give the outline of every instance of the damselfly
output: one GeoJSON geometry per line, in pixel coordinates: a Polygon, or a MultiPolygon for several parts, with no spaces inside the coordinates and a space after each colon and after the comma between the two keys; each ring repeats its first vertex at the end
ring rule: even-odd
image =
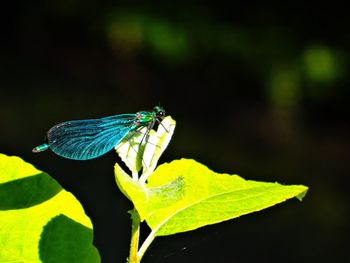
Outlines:
{"type": "Polygon", "coordinates": [[[125,138],[131,137],[142,128],[146,127],[147,131],[144,137],[145,139],[148,133],[153,127],[155,123],[159,123],[165,116],[165,110],[159,106],[155,106],[152,111],[140,111],[135,114],[121,114],[98,119],[78,120],[60,123],[52,127],[46,134],[46,142],[34,148],[32,152],[41,152],[50,149],[55,153],[65,158],[79,160],[86,160],[98,157],[106,153],[111,150],[121,142],[125,138]]]}

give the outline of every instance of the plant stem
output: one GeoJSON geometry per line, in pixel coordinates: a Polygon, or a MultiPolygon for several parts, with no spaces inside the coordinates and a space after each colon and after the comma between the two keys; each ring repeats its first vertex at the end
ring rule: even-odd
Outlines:
{"type": "Polygon", "coordinates": [[[140,263],[143,256],[146,251],[152,242],[155,238],[155,235],[157,231],[157,228],[152,231],[151,232],[145,240],[139,250],[138,252],[138,250],[140,231],[140,218],[138,213],[135,209],[131,211],[132,225],[131,237],[130,250],[128,263],[140,263]]]}
{"type": "Polygon", "coordinates": [[[137,211],[135,209],[131,211],[132,224],[131,235],[130,251],[129,256],[129,263],[139,263],[140,261],[137,254],[139,242],[140,228],[140,218],[137,211]]]}
{"type": "Polygon", "coordinates": [[[151,231],[151,232],[145,240],[140,248],[140,249],[137,254],[137,258],[141,261],[142,258],[144,254],[152,242],[155,238],[155,235],[157,231],[157,228],[151,231]]]}

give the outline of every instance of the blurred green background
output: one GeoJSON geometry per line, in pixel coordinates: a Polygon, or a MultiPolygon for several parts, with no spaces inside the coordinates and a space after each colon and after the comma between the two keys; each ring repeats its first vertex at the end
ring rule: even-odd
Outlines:
{"type": "Polygon", "coordinates": [[[40,0],[33,2],[8,2],[2,7],[0,53],[0,110],[1,126],[0,152],[20,156],[51,175],[65,188],[78,197],[94,224],[95,243],[101,254],[103,262],[124,262],[128,252],[130,233],[130,221],[127,211],[132,206],[117,189],[113,177],[113,165],[118,159],[114,151],[96,160],[82,162],[63,159],[50,152],[32,154],[30,149],[43,142],[44,133],[53,125],[66,120],[93,118],[150,109],[160,103],[178,122],[172,142],[162,158],[162,162],[184,157],[196,159],[218,172],[237,173],[246,179],[308,185],[310,190],[303,202],[292,200],[270,209],[217,225],[178,235],[156,239],[144,258],[144,262],[345,262],[349,261],[349,194],[348,187],[350,153],[349,94],[350,20],[345,8],[332,3],[325,4],[299,1],[289,3],[274,1],[268,3],[256,1],[233,3],[202,1],[153,2],[78,0],[40,0]]]}

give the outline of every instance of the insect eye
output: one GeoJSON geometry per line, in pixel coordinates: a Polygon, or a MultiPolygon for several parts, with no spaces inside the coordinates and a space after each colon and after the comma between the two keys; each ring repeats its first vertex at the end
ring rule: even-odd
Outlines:
{"type": "Polygon", "coordinates": [[[159,111],[158,113],[158,117],[164,117],[165,116],[165,112],[163,111],[159,111]]]}

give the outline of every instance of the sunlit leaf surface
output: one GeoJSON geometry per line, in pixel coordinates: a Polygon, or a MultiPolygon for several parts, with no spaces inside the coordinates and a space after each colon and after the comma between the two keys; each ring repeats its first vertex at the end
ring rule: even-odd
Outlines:
{"type": "Polygon", "coordinates": [[[116,150],[121,159],[127,166],[132,173],[134,179],[137,179],[139,172],[143,167],[141,179],[140,177],[141,182],[145,182],[148,176],[153,172],[162,153],[163,153],[170,141],[175,129],[176,123],[170,116],[166,116],[158,126],[157,131],[151,129],[147,135],[147,129],[146,127],[136,132],[132,131],[130,135],[125,138],[120,144],[116,146],[116,150]]]}
{"type": "Polygon", "coordinates": [[[156,235],[168,235],[191,230],[207,225],[217,223],[267,208],[293,197],[302,198],[307,191],[307,187],[300,185],[283,185],[276,183],[259,182],[246,180],[236,175],[222,174],[216,173],[196,161],[188,159],[182,159],[160,165],[148,179],[148,183],[144,184],[134,181],[116,165],[116,179],[118,184],[123,191],[134,204],[142,219],[146,221],[156,235]]]}
{"type": "Polygon", "coordinates": [[[0,262],[100,262],[99,254],[92,244],[93,237],[91,220],[86,216],[81,205],[73,195],[65,190],[52,178],[47,174],[40,171],[30,164],[17,157],[0,154],[0,262]]]}

